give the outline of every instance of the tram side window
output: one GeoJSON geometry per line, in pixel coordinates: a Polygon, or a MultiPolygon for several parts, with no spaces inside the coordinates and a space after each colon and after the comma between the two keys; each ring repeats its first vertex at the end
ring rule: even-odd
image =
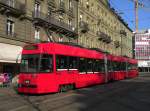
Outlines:
{"type": "Polygon", "coordinates": [[[53,70],[53,62],[52,55],[44,54],[41,56],[40,68],[40,72],[52,72],[53,70]]]}
{"type": "Polygon", "coordinates": [[[117,67],[117,66],[116,62],[112,62],[113,66],[113,70],[116,71],[117,67]]]}
{"type": "Polygon", "coordinates": [[[56,68],[59,69],[68,69],[68,57],[66,56],[61,55],[57,55],[56,58],[56,68]]]}
{"type": "Polygon", "coordinates": [[[93,72],[93,59],[87,59],[87,72],[93,72]]]}
{"type": "Polygon", "coordinates": [[[120,65],[122,65],[118,62],[113,62],[113,69],[116,71],[120,71],[121,69],[120,65]]]}
{"type": "Polygon", "coordinates": [[[112,63],[109,59],[107,62],[107,65],[108,71],[113,71],[113,61],[112,63]]]}
{"type": "Polygon", "coordinates": [[[127,67],[128,65],[128,70],[132,69],[132,67],[130,63],[128,63],[127,67]]]}
{"type": "Polygon", "coordinates": [[[125,71],[126,69],[126,63],[124,62],[122,62],[120,68],[121,66],[121,70],[125,71]]]}
{"type": "Polygon", "coordinates": [[[79,72],[86,72],[87,71],[86,64],[87,60],[86,62],[86,58],[79,58],[79,72]]]}
{"type": "Polygon", "coordinates": [[[31,72],[29,73],[34,72],[40,71],[39,70],[39,57],[41,57],[37,54],[38,55],[34,54],[36,55],[24,55],[23,53],[21,63],[20,69],[21,67],[20,71],[23,72],[31,72]]]}
{"type": "Polygon", "coordinates": [[[67,58],[69,59],[68,62],[69,60],[68,67],[70,69],[78,69],[78,58],[76,57],[71,57],[71,56],[67,58]]]}
{"type": "Polygon", "coordinates": [[[105,70],[104,61],[102,60],[94,60],[93,67],[93,71],[96,72],[104,72],[105,70]]]}
{"type": "Polygon", "coordinates": [[[138,64],[134,64],[134,69],[138,69],[138,64]]]}
{"type": "Polygon", "coordinates": [[[119,70],[119,71],[123,71],[122,62],[118,62],[119,70]]]}
{"type": "Polygon", "coordinates": [[[100,66],[99,68],[99,72],[105,72],[104,60],[99,60],[99,65],[100,63],[99,67],[100,66]]]}

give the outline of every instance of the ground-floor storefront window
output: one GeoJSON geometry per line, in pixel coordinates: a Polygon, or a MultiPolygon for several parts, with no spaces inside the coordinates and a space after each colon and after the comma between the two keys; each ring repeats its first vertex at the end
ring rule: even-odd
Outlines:
{"type": "Polygon", "coordinates": [[[139,72],[150,72],[150,67],[139,67],[139,72]]]}
{"type": "Polygon", "coordinates": [[[19,65],[20,64],[12,63],[0,63],[0,73],[9,73],[9,75],[13,77],[19,73],[19,68],[20,70],[19,65]]]}

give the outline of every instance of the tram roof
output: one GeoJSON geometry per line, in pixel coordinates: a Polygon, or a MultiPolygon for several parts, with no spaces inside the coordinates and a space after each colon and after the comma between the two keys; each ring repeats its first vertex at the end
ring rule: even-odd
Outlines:
{"type": "Polygon", "coordinates": [[[82,57],[89,58],[102,59],[104,58],[104,54],[101,52],[95,51],[97,50],[92,50],[85,48],[76,46],[63,44],[59,43],[39,43],[37,44],[33,44],[30,46],[38,46],[38,49],[36,50],[23,50],[23,54],[41,53],[57,54],[60,55],[73,56],[82,57]]]}
{"type": "Polygon", "coordinates": [[[129,58],[128,62],[132,64],[137,64],[139,62],[135,59],[129,58]]]}

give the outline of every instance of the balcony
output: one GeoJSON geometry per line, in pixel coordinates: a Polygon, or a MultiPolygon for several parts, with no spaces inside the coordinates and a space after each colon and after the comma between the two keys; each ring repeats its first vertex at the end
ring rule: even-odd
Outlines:
{"type": "Polygon", "coordinates": [[[6,35],[10,37],[17,37],[17,34],[14,32],[6,32],[6,35]]]}
{"type": "Polygon", "coordinates": [[[13,2],[10,0],[0,0],[0,13],[5,14],[13,15],[18,17],[24,14],[25,14],[25,8],[26,10],[25,5],[26,4],[23,4],[17,1],[13,2]]]}
{"type": "Polygon", "coordinates": [[[50,15],[40,12],[33,12],[33,20],[34,18],[33,22],[34,24],[40,26],[51,30],[67,36],[72,37],[76,37],[77,35],[77,33],[74,29],[74,27],[70,26],[66,23],[62,21],[60,21],[54,17],[50,15]]]}
{"type": "Polygon", "coordinates": [[[68,9],[68,14],[70,17],[74,17],[73,8],[74,7],[72,7],[68,9]]]}
{"type": "Polygon", "coordinates": [[[79,22],[79,26],[80,28],[82,33],[85,33],[89,31],[89,28],[87,23],[83,21],[81,21],[79,22]]]}
{"type": "Polygon", "coordinates": [[[106,36],[106,43],[108,44],[112,42],[111,37],[110,36],[106,36]]]}
{"type": "Polygon", "coordinates": [[[120,47],[120,42],[118,41],[114,41],[114,44],[116,48],[120,47]]]}
{"type": "Polygon", "coordinates": [[[105,34],[103,32],[97,31],[97,33],[96,33],[99,38],[98,39],[99,41],[103,41],[101,40],[105,39],[105,34]]]}
{"type": "Polygon", "coordinates": [[[107,39],[107,34],[105,37],[104,36],[102,41],[106,43],[108,38],[107,39]]]}
{"type": "Polygon", "coordinates": [[[111,37],[104,33],[99,31],[97,31],[97,36],[99,37],[98,40],[102,41],[106,43],[107,43],[107,44],[112,42],[111,37]]]}
{"type": "Polygon", "coordinates": [[[127,34],[124,30],[120,30],[120,34],[126,36],[127,36],[127,34]]]}

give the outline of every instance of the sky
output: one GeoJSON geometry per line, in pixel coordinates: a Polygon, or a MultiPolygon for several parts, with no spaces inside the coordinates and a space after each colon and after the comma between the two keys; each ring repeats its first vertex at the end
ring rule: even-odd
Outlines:
{"type": "MultiPolygon", "coordinates": [[[[135,16],[134,3],[133,1],[135,0],[109,0],[110,2],[111,7],[115,8],[115,9],[119,15],[120,15],[133,31],[135,31],[135,16]]],[[[138,14],[139,21],[138,26],[138,30],[143,30],[150,29],[150,0],[138,0],[139,2],[139,3],[143,4],[143,7],[139,7],[138,14]]]]}

